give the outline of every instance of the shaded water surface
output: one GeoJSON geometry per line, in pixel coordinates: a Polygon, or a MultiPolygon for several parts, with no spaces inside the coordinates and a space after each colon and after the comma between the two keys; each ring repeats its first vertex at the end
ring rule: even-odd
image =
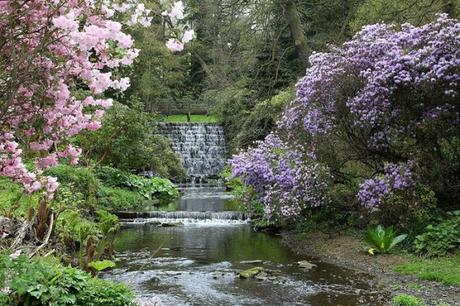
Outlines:
{"type": "Polygon", "coordinates": [[[141,299],[148,300],[153,297],[160,297],[164,305],[315,305],[319,306],[334,305],[382,305],[382,294],[370,285],[372,281],[369,276],[360,274],[332,265],[319,262],[313,262],[317,266],[308,271],[299,268],[296,263],[307,258],[295,254],[282,244],[279,237],[262,233],[255,233],[246,221],[233,219],[237,212],[221,212],[228,202],[228,197],[222,192],[211,191],[207,189],[189,189],[181,199],[175,212],[130,215],[115,240],[115,249],[117,253],[117,268],[104,276],[108,278],[124,282],[137,291],[141,299]],[[266,280],[249,279],[239,279],[238,272],[256,266],[260,266],[269,272],[266,280]],[[178,222],[179,226],[164,226],[178,222]]]}

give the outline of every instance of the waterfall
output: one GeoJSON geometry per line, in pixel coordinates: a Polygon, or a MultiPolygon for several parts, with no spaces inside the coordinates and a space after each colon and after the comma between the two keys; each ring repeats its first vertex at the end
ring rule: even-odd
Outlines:
{"type": "Polygon", "coordinates": [[[224,167],[226,154],[224,131],[222,126],[216,124],[200,123],[159,123],[159,132],[171,140],[173,149],[180,157],[183,166],[186,170],[187,176],[192,177],[216,177],[224,167]]]}
{"type": "Polygon", "coordinates": [[[160,226],[175,225],[179,224],[184,225],[212,226],[225,225],[237,225],[246,223],[248,221],[248,217],[244,213],[236,211],[226,211],[214,212],[208,211],[204,212],[194,211],[174,211],[170,212],[158,211],[151,211],[147,212],[120,212],[116,213],[121,220],[123,225],[156,224],[160,226]]]}

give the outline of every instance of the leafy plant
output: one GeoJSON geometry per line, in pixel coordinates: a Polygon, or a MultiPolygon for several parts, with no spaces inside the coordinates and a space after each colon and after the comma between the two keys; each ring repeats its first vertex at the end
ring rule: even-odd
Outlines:
{"type": "Polygon", "coordinates": [[[395,237],[392,226],[385,228],[381,225],[379,225],[375,228],[369,228],[365,236],[365,241],[372,247],[369,249],[369,253],[377,252],[378,253],[387,253],[392,250],[395,246],[404,240],[408,236],[404,234],[395,237]]]}
{"type": "Polygon", "coordinates": [[[448,219],[438,219],[439,223],[435,225],[428,225],[424,233],[416,237],[414,244],[416,252],[425,254],[429,256],[442,256],[455,249],[460,246],[460,211],[448,212],[448,219]]]}
{"type": "Polygon", "coordinates": [[[15,182],[9,178],[0,177],[0,215],[11,218],[18,217],[26,217],[28,213],[28,208],[32,205],[37,204],[40,198],[40,196],[36,194],[31,194],[31,195],[24,193],[22,187],[19,183],[15,182]]]}
{"type": "Polygon", "coordinates": [[[165,200],[170,200],[178,197],[178,193],[177,189],[173,183],[167,179],[157,177],[151,178],[147,178],[106,166],[97,169],[96,176],[102,181],[112,187],[127,188],[137,192],[146,199],[150,200],[154,198],[165,200]]]}
{"type": "Polygon", "coordinates": [[[94,261],[89,263],[88,265],[89,267],[94,269],[97,271],[102,271],[108,269],[114,268],[116,265],[113,261],[107,260],[103,260],[101,261],[94,261]]]}
{"type": "Polygon", "coordinates": [[[100,185],[99,180],[95,176],[91,169],[82,167],[75,167],[61,164],[46,170],[45,174],[50,176],[57,177],[59,182],[66,184],[71,183],[75,187],[75,191],[79,192],[85,195],[88,204],[95,205],[95,194],[100,185]]]}
{"type": "Polygon", "coordinates": [[[119,228],[119,221],[118,217],[106,211],[102,210],[98,210],[97,213],[99,221],[98,226],[102,234],[102,238],[99,241],[96,248],[96,256],[95,258],[97,262],[104,253],[107,248],[108,248],[110,256],[113,248],[113,243],[115,236],[115,234],[119,228]]]}

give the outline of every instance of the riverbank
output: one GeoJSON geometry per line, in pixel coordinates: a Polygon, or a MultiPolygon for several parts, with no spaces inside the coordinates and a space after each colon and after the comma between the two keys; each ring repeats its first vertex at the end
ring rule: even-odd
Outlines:
{"type": "Polygon", "coordinates": [[[438,282],[423,280],[418,278],[413,275],[407,275],[394,272],[395,267],[409,263],[409,258],[405,256],[396,254],[389,254],[374,256],[370,256],[365,252],[364,243],[356,237],[345,235],[333,235],[317,231],[316,232],[300,233],[293,231],[286,231],[281,234],[283,243],[298,254],[303,255],[329,263],[354,270],[358,272],[364,272],[372,275],[376,277],[383,292],[388,292],[391,296],[395,296],[399,294],[406,294],[415,296],[422,300],[429,305],[460,305],[460,285],[445,285],[438,282]]]}

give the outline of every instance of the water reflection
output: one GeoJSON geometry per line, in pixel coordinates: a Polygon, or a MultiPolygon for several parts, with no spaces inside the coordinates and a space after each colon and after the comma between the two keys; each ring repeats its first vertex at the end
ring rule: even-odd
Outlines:
{"type": "Polygon", "coordinates": [[[190,187],[183,190],[184,195],[178,200],[178,210],[185,211],[215,211],[224,211],[226,202],[227,202],[233,198],[230,194],[226,194],[224,189],[220,187],[214,187],[200,188],[190,187]]]}

